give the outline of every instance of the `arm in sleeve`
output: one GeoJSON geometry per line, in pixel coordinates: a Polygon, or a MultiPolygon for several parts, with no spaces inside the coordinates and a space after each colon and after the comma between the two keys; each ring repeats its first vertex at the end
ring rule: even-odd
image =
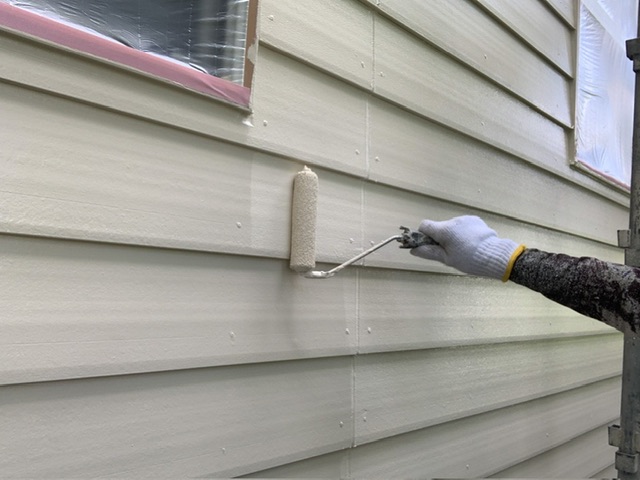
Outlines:
{"type": "Polygon", "coordinates": [[[558,303],[568,307],[582,314],[603,322],[623,332],[629,332],[638,335],[640,331],[640,269],[628,266],[607,262],[589,257],[572,257],[567,255],[550,253],[534,249],[527,249],[522,253],[513,266],[509,280],[533,290],[558,303]]]}

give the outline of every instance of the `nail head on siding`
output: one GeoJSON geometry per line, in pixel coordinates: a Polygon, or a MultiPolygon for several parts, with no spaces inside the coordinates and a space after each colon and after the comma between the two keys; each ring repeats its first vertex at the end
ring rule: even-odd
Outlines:
{"type": "Polygon", "coordinates": [[[229,334],[230,338],[233,339],[235,338],[235,334],[232,330],[229,334]]]}
{"type": "Polygon", "coordinates": [[[274,15],[269,15],[267,18],[269,19],[267,20],[274,21],[274,15]]]}
{"type": "Polygon", "coordinates": [[[237,229],[238,227],[239,229],[243,227],[242,226],[241,222],[236,222],[237,229]]]}
{"type": "Polygon", "coordinates": [[[357,148],[355,151],[356,156],[357,155],[361,154],[360,153],[360,152],[357,148]]]}
{"type": "Polygon", "coordinates": [[[226,454],[226,449],[225,448],[221,448],[222,454],[226,454]]]}
{"type": "Polygon", "coordinates": [[[354,239],[353,238],[349,238],[349,242],[352,243],[354,243],[354,239]]]}
{"type": "Polygon", "coordinates": [[[367,333],[371,334],[372,332],[372,328],[370,327],[367,328],[367,333]]]}
{"type": "Polygon", "coordinates": [[[374,160],[377,162],[381,161],[380,160],[380,159],[377,155],[374,160]]]}
{"type": "Polygon", "coordinates": [[[264,127],[268,126],[268,122],[267,120],[263,120],[263,126],[266,126],[264,127]]]}
{"type": "Polygon", "coordinates": [[[343,428],[344,426],[344,422],[340,421],[339,424],[340,428],[343,428]]]}
{"type": "Polygon", "coordinates": [[[350,330],[347,328],[345,331],[345,332],[348,336],[350,334],[350,330]]]}

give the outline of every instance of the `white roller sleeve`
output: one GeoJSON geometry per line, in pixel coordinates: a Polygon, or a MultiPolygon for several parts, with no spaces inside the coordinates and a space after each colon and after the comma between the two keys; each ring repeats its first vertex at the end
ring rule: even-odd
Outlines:
{"type": "Polygon", "coordinates": [[[294,180],[292,207],[291,241],[290,268],[297,272],[306,272],[315,268],[315,254],[318,184],[318,177],[312,170],[305,166],[303,170],[297,173],[294,180]]]}

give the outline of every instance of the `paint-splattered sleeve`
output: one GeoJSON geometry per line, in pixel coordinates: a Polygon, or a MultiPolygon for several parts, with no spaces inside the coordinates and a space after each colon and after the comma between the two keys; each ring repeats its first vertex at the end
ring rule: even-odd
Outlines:
{"type": "Polygon", "coordinates": [[[526,249],[515,263],[509,279],[514,282],[538,292],[549,298],[582,314],[603,322],[623,332],[631,332],[637,335],[640,330],[640,269],[628,266],[611,263],[588,257],[572,257],[567,255],[550,253],[534,249],[526,249]]]}

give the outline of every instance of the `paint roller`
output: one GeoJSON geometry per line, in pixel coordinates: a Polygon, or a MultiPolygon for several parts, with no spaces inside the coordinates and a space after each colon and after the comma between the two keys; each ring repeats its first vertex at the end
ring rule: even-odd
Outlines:
{"type": "Polygon", "coordinates": [[[402,233],[394,235],[364,251],[356,256],[328,271],[314,271],[315,263],[318,186],[318,177],[312,170],[305,166],[303,170],[297,173],[294,179],[291,222],[291,241],[290,268],[308,278],[330,278],[343,269],[391,242],[396,241],[401,243],[400,247],[409,249],[428,244],[438,244],[434,240],[420,232],[415,232],[406,227],[400,226],[402,233]]]}

